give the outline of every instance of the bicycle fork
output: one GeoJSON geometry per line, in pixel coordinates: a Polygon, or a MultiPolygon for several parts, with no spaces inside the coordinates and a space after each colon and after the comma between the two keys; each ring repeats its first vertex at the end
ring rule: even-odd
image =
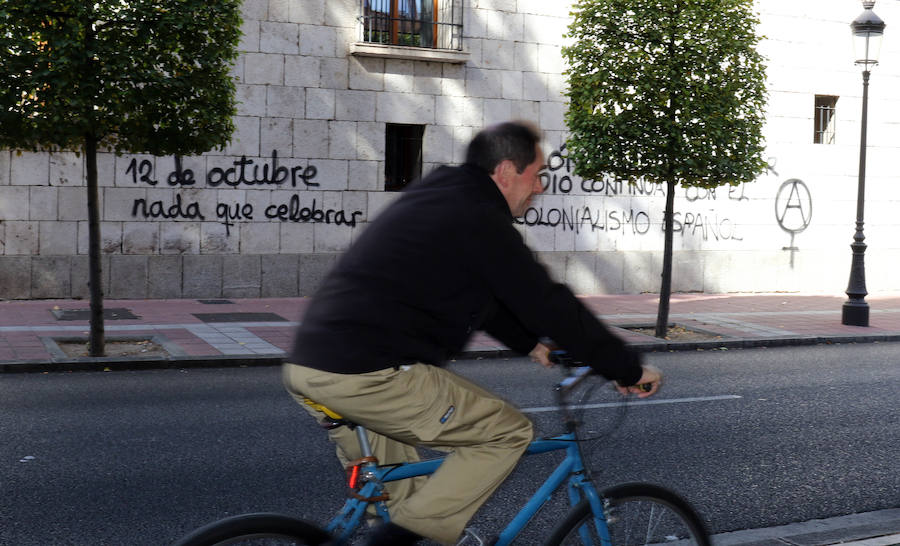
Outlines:
{"type": "Polygon", "coordinates": [[[575,507],[586,498],[590,506],[590,523],[586,523],[578,532],[582,540],[582,544],[588,545],[593,544],[591,537],[593,536],[587,526],[592,524],[596,532],[596,536],[600,538],[600,546],[613,546],[608,526],[610,522],[608,518],[610,508],[605,500],[598,493],[592,482],[582,473],[571,476],[567,486],[567,490],[570,502],[570,506],[575,507]]]}
{"type": "Polygon", "coordinates": [[[612,546],[611,536],[608,529],[610,509],[607,502],[598,492],[591,478],[589,470],[584,467],[581,451],[577,443],[568,448],[568,455],[573,459],[573,465],[567,483],[567,490],[570,506],[573,508],[579,505],[583,500],[587,500],[590,506],[590,520],[577,531],[584,545],[590,545],[596,543],[591,537],[599,537],[601,546],[612,546]],[[591,534],[588,526],[592,524],[597,534],[591,534]]]}

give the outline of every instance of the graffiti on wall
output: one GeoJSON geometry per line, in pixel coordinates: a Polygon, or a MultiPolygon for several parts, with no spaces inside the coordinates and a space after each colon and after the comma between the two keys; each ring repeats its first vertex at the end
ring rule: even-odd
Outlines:
{"type": "MultiPolygon", "coordinates": [[[[546,227],[579,232],[586,230],[635,235],[645,235],[651,232],[651,225],[656,224],[663,230],[663,218],[657,218],[655,222],[648,210],[642,208],[593,206],[585,200],[581,204],[562,207],[531,206],[516,222],[521,225],[546,227]]],[[[665,198],[666,192],[664,185],[640,180],[632,184],[609,178],[598,180],[587,180],[576,177],[571,159],[565,155],[565,143],[549,154],[544,171],[540,175],[544,193],[552,195],[582,194],[588,197],[596,196],[613,197],[656,197],[665,198]]],[[[743,240],[736,223],[724,213],[712,208],[704,209],[696,208],[687,212],[675,211],[673,221],[674,233],[707,241],[731,240],[738,241],[743,240]]],[[[690,204],[712,202],[724,199],[730,202],[748,201],[745,191],[745,184],[710,189],[694,187],[681,188],[685,200],[690,204]]]]}
{"type": "MultiPolygon", "coordinates": [[[[201,203],[194,201],[185,201],[181,194],[176,193],[170,202],[140,198],[134,200],[131,212],[132,217],[147,219],[179,219],[203,221],[213,217],[226,227],[226,235],[230,235],[230,229],[239,221],[252,221],[256,219],[278,220],[284,222],[306,222],[342,225],[355,227],[362,211],[327,209],[319,205],[316,199],[304,203],[299,194],[293,194],[286,202],[269,204],[261,211],[254,210],[254,204],[240,201],[217,203],[214,211],[202,211],[201,203]]],[[[320,183],[314,180],[318,171],[314,165],[288,167],[279,164],[277,152],[273,150],[271,159],[259,161],[243,156],[226,167],[214,167],[208,171],[203,183],[207,188],[278,187],[285,185],[302,190],[319,187],[320,183]]],[[[146,159],[139,161],[135,157],[128,165],[126,172],[136,185],[156,186],[161,183],[155,176],[152,162],[146,159]]],[[[162,178],[169,187],[192,187],[198,184],[194,171],[183,168],[181,157],[175,157],[175,169],[162,178]]]]}
{"type": "MultiPolygon", "coordinates": [[[[318,172],[314,165],[289,167],[278,164],[277,150],[273,150],[273,154],[269,162],[260,164],[244,156],[233,162],[233,166],[226,168],[216,167],[208,171],[205,181],[208,187],[217,187],[223,184],[234,187],[242,185],[281,185],[290,180],[292,187],[297,187],[299,182],[306,186],[319,186],[317,182],[311,182],[318,172]]],[[[139,182],[154,186],[160,182],[153,177],[153,163],[146,159],[139,161],[135,158],[130,161],[125,173],[131,176],[135,185],[139,182]]],[[[182,158],[175,156],[175,169],[165,177],[168,186],[193,186],[196,182],[193,170],[183,168],[182,158]]]]}
{"type": "MultiPolygon", "coordinates": [[[[327,208],[317,198],[305,199],[304,191],[321,189],[318,170],[314,164],[294,165],[282,164],[274,149],[270,158],[227,158],[225,163],[209,169],[202,177],[183,165],[181,158],[174,157],[174,169],[157,174],[153,162],[148,159],[132,158],[124,172],[134,185],[180,189],[204,188],[215,189],[268,189],[289,188],[297,191],[281,202],[260,206],[240,199],[229,201],[220,193],[218,202],[212,205],[205,201],[195,201],[175,191],[170,199],[137,198],[133,201],[130,212],[133,219],[215,221],[225,225],[227,235],[231,235],[231,229],[238,222],[267,221],[323,223],[354,228],[364,213],[358,210],[327,208]]],[[[532,227],[557,229],[579,233],[586,230],[603,232],[617,236],[654,236],[663,229],[662,212],[650,208],[650,199],[665,198],[665,186],[640,180],[632,185],[615,179],[585,180],[575,175],[573,162],[566,156],[564,144],[549,154],[541,179],[545,194],[568,198],[564,205],[536,203],[515,220],[518,224],[532,227]]],[[[674,213],[674,230],[676,234],[702,241],[743,241],[740,227],[727,212],[734,207],[723,207],[718,204],[749,201],[742,184],[711,189],[694,187],[678,188],[687,207],[674,213]]]]}
{"type": "Polygon", "coordinates": [[[810,190],[802,180],[796,179],[789,179],[781,185],[777,193],[775,201],[775,214],[778,225],[790,235],[790,244],[781,250],[790,251],[790,267],[794,268],[794,258],[799,249],[795,244],[795,238],[797,234],[805,230],[811,223],[812,211],[812,200],[810,190]]]}
{"type": "MultiPolygon", "coordinates": [[[[645,235],[651,232],[652,223],[650,213],[644,210],[592,207],[586,203],[582,205],[572,205],[568,207],[549,207],[535,206],[528,208],[522,217],[515,219],[516,223],[528,226],[538,226],[562,229],[579,233],[584,230],[614,232],[636,235],[645,235]]],[[[715,210],[683,212],[675,210],[673,222],[673,233],[698,237],[704,241],[713,240],[743,240],[736,225],[730,218],[719,215],[715,210]]],[[[660,231],[663,224],[659,221],[660,231]]]]}

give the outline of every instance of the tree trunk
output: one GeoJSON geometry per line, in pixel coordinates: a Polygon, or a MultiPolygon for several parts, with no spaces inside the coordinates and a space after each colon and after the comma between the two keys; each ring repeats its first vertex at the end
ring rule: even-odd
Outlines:
{"type": "Polygon", "coordinates": [[[673,240],[673,232],[675,181],[671,179],[667,182],[666,201],[664,216],[664,251],[658,312],[655,332],[655,336],[659,338],[665,338],[667,334],[672,280],[673,240]]]}
{"type": "Polygon", "coordinates": [[[103,311],[102,269],[101,262],[99,208],[97,162],[97,139],[92,135],[85,135],[85,155],[87,171],[87,176],[89,235],[89,276],[90,298],[90,326],[89,353],[91,357],[105,356],[105,333],[103,311]]]}

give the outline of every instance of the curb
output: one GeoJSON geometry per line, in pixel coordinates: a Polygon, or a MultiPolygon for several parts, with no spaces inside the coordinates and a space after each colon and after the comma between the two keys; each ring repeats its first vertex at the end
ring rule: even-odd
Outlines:
{"type": "Polygon", "coordinates": [[[734,349],[769,347],[804,346],[827,344],[871,343],[886,342],[900,342],[900,334],[880,334],[862,335],[848,334],[846,335],[824,335],[784,336],[749,338],[738,338],[704,341],[677,342],[673,341],[644,341],[628,343],[629,346],[641,352],[734,349]]]}
{"type": "Polygon", "coordinates": [[[96,371],[134,371],[160,369],[193,368],[218,368],[274,366],[282,364],[283,355],[249,355],[181,356],[165,358],[151,357],[83,357],[71,359],[47,360],[25,360],[0,362],[0,373],[30,373],[96,371]]]}
{"type": "Polygon", "coordinates": [[[719,546],[826,546],[840,544],[847,546],[887,546],[900,544],[900,507],[886,509],[794,523],[767,528],[742,530],[713,535],[713,543],[719,546]]]}
{"type": "MultiPolygon", "coordinates": [[[[284,353],[256,355],[222,355],[200,356],[171,355],[167,358],[151,357],[97,357],[59,358],[52,356],[45,360],[24,360],[0,361],[0,373],[30,373],[96,371],[130,371],[183,368],[228,368],[274,366],[283,363],[284,353]]],[[[872,343],[885,342],[900,342],[900,334],[867,335],[819,335],[758,338],[737,338],[703,341],[627,341],[628,346],[640,352],[704,351],[772,347],[805,346],[828,344],[872,343]]],[[[499,347],[490,349],[464,351],[455,357],[456,360],[473,359],[513,358],[522,356],[506,348],[499,347]]]]}

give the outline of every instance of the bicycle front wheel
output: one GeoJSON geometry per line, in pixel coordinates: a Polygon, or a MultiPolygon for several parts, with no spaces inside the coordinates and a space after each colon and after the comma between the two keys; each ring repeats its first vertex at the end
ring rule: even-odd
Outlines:
{"type": "Polygon", "coordinates": [[[304,521],[276,514],[247,514],[232,517],[217,521],[199,529],[184,537],[173,546],[210,546],[223,545],[262,546],[316,546],[326,544],[331,538],[329,534],[315,525],[304,521]]]}
{"type": "MultiPolygon", "coordinates": [[[[603,491],[606,523],[612,546],[659,545],[710,546],[710,541],[701,519],[687,502],[671,491],[650,484],[625,484],[603,491]]],[[[585,500],[574,507],[554,531],[546,545],[601,545],[600,532],[595,524],[590,504],[585,500]]]]}

